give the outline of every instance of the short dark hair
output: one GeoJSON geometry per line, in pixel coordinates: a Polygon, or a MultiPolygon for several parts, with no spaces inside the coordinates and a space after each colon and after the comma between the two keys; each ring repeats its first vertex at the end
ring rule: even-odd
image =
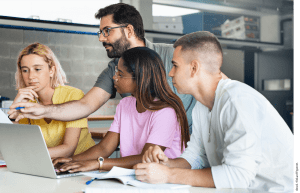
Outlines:
{"type": "Polygon", "coordinates": [[[117,3],[119,4],[113,4],[108,6],[104,8],[99,9],[97,13],[95,14],[95,18],[99,19],[105,16],[109,15],[113,15],[113,22],[117,24],[131,24],[133,27],[136,35],[140,40],[144,40],[144,35],[145,33],[143,25],[143,21],[141,16],[139,12],[136,9],[136,8],[130,5],[122,3],[117,3]]]}
{"type": "Polygon", "coordinates": [[[223,54],[221,45],[218,39],[215,35],[210,32],[206,31],[199,31],[197,32],[191,33],[183,36],[176,41],[173,46],[175,48],[179,46],[181,46],[181,51],[185,52],[186,51],[192,51],[197,52],[197,53],[202,55],[202,60],[206,62],[207,63],[209,67],[211,72],[215,72],[221,68],[223,61],[223,54]],[[217,54],[215,55],[219,57],[214,57],[208,56],[210,54],[217,54]]]}
{"type": "Polygon", "coordinates": [[[180,49],[183,51],[188,50],[201,49],[203,46],[204,45],[208,43],[213,44],[209,47],[217,52],[223,53],[222,52],[222,48],[220,43],[217,37],[213,34],[207,31],[200,31],[192,33],[183,36],[176,41],[173,46],[175,48],[179,46],[183,47],[180,49]]]}

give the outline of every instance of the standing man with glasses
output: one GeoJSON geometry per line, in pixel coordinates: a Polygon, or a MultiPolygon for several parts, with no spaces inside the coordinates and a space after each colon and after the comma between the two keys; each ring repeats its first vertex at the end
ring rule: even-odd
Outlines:
{"type": "MultiPolygon", "coordinates": [[[[160,56],[165,66],[166,74],[168,74],[172,67],[172,60],[174,48],[171,44],[155,44],[150,42],[144,38],[144,31],[142,19],[140,14],[133,6],[121,3],[111,5],[99,10],[96,14],[95,17],[100,20],[100,30],[98,33],[99,40],[106,49],[108,57],[113,59],[108,63],[108,67],[100,74],[94,86],[81,100],[68,102],[64,104],[43,106],[43,105],[32,103],[19,103],[11,106],[12,109],[18,106],[23,106],[27,108],[21,110],[21,114],[11,114],[10,118],[18,120],[25,118],[35,119],[48,118],[63,121],[70,121],[86,117],[97,110],[111,98],[114,98],[116,94],[116,90],[113,84],[113,76],[115,73],[115,67],[118,64],[119,58],[123,52],[131,48],[138,47],[147,47],[157,52],[160,56]]],[[[179,96],[182,101],[185,108],[189,124],[190,133],[191,133],[192,123],[191,113],[196,101],[193,96],[184,94],[179,94],[174,86],[173,86],[171,77],[167,76],[167,80],[173,92],[179,96]]],[[[123,94],[122,98],[129,95],[123,94]]]]}

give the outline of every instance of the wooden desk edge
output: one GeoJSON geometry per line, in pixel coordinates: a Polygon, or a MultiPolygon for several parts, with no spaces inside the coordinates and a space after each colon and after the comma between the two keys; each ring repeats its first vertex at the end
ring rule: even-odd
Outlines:
{"type": "Polygon", "coordinates": [[[92,138],[99,139],[103,139],[105,137],[106,133],[99,133],[91,132],[91,134],[92,138]]]}
{"type": "Polygon", "coordinates": [[[103,139],[105,135],[106,135],[110,128],[111,127],[105,127],[103,128],[89,128],[89,132],[91,133],[92,138],[101,139],[103,139]]]}
{"type": "Polygon", "coordinates": [[[114,115],[98,115],[94,116],[91,116],[87,117],[88,121],[95,121],[110,120],[114,120],[114,115]]]}

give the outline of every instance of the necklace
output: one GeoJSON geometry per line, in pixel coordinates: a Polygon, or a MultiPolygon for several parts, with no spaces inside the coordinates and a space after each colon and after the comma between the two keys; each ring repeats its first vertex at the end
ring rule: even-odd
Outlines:
{"type": "Polygon", "coordinates": [[[211,112],[210,121],[209,127],[209,131],[208,136],[209,134],[208,139],[208,144],[210,141],[211,129],[212,115],[213,114],[212,111],[215,103],[216,97],[217,88],[216,88],[214,97],[213,102],[214,100],[212,108],[210,112],[211,112]]]}
{"type": "Polygon", "coordinates": [[[209,127],[209,131],[208,136],[209,134],[208,139],[208,144],[210,142],[211,128],[212,116],[212,112],[211,110],[210,122],[209,127]]]}
{"type": "MultiPolygon", "coordinates": [[[[212,114],[213,114],[212,111],[213,110],[213,106],[210,112],[211,113],[211,116],[210,116],[210,123],[209,123],[209,133],[208,133],[209,136],[208,136],[208,144],[210,142],[210,135],[211,135],[211,122],[212,122],[212,114]]],[[[214,101],[215,101],[215,97],[214,97],[214,101]]],[[[213,104],[214,104],[214,103],[213,104]]],[[[214,106],[214,105],[213,105],[214,106]]]]}

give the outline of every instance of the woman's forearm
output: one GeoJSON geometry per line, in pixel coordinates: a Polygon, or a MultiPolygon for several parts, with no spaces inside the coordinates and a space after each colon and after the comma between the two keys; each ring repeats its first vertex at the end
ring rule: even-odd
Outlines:
{"type": "Polygon", "coordinates": [[[90,148],[84,152],[73,156],[70,158],[75,161],[80,161],[91,160],[96,159],[101,156],[102,157],[106,158],[110,156],[111,154],[111,152],[106,152],[106,149],[101,147],[101,145],[100,143],[90,148]]]}
{"type": "Polygon", "coordinates": [[[142,161],[142,155],[131,155],[133,156],[129,156],[120,158],[104,158],[103,166],[102,169],[104,170],[108,170],[112,169],[113,166],[116,166],[126,168],[132,169],[135,164],[143,162],[142,161]]]}
{"type": "Polygon", "coordinates": [[[80,154],[78,154],[72,157],[72,160],[76,161],[93,160],[94,160],[101,156],[101,157],[106,158],[110,156],[116,149],[118,147],[119,141],[119,133],[110,132],[110,130],[101,141],[96,145],[90,148],[84,152],[80,154]]]}
{"type": "MultiPolygon", "coordinates": [[[[101,170],[108,170],[112,169],[113,166],[116,166],[126,168],[133,168],[134,165],[138,163],[142,162],[142,155],[133,155],[135,156],[131,156],[120,158],[104,158],[104,161],[101,170]]],[[[100,169],[100,165],[97,159],[91,159],[93,160],[79,161],[74,161],[68,162],[64,164],[60,167],[60,171],[68,171],[72,173],[74,172],[83,171],[88,171],[100,169]]]]}
{"type": "Polygon", "coordinates": [[[60,157],[71,157],[74,153],[76,149],[76,145],[75,148],[73,147],[68,146],[68,145],[63,144],[55,147],[52,147],[48,148],[49,153],[51,158],[60,157]]]}

